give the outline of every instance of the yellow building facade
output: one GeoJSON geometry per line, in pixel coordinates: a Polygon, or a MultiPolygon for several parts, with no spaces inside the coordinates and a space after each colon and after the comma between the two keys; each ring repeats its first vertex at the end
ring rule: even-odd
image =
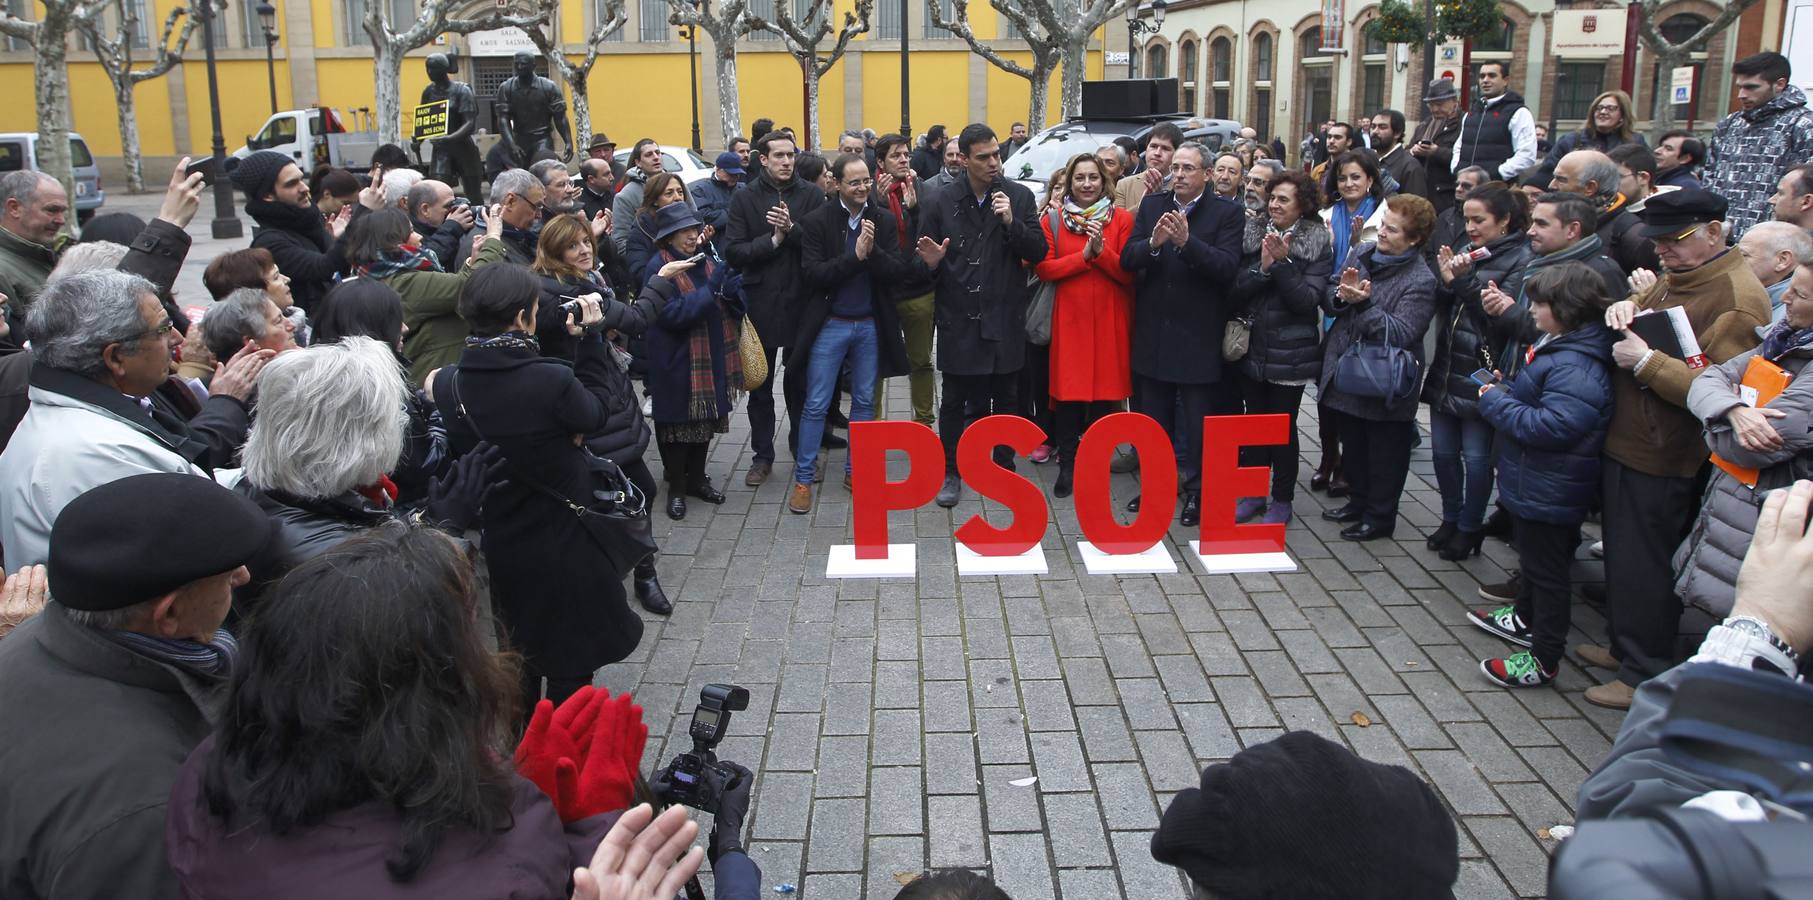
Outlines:
{"type": "MultiPolygon", "coordinates": [[[[271,114],[270,84],[274,79],[278,109],[331,106],[355,129],[375,110],[373,65],[368,42],[358,25],[368,2],[390,2],[394,21],[417,15],[413,0],[270,0],[277,8],[273,74],[268,76],[265,43],[255,10],[259,0],[227,0],[228,7],[215,29],[223,130],[229,150],[242,144],[271,114]]],[[[839,130],[869,127],[885,133],[900,126],[900,3],[909,2],[910,122],[917,133],[936,123],[955,128],[971,121],[989,121],[999,132],[1027,116],[1031,88],[1027,80],[1000,70],[930,22],[923,0],[879,0],[870,31],[853,41],[847,54],[821,79],[818,145],[833,147],[839,130]]],[[[625,146],[644,136],[682,147],[691,141],[692,108],[687,96],[689,51],[682,29],[667,24],[667,0],[626,0],[627,23],[605,43],[588,79],[593,126],[625,146]]],[[[202,41],[198,31],[185,53],[185,62],[163,77],[138,84],[135,96],[142,153],[149,163],[186,154],[208,154],[211,129],[202,41]]],[[[738,97],[745,126],[762,116],[801,130],[806,112],[799,64],[772,35],[757,35],[738,44],[738,97]]],[[[403,65],[401,91],[405,117],[427,80],[420,58],[434,51],[459,53],[459,79],[473,84],[481,99],[481,122],[488,122],[490,91],[509,73],[511,44],[503,35],[444,35],[436,44],[413,51],[403,65]]],[[[72,124],[104,164],[117,160],[121,149],[116,99],[95,57],[72,36],[69,57],[72,124]]],[[[712,44],[701,30],[697,45],[701,142],[707,153],[723,146],[712,44]]],[[[15,97],[32,97],[33,55],[28,47],[9,40],[0,46],[0,91],[15,97]]],[[[566,2],[557,28],[571,59],[580,60],[600,3],[566,2]]],[[[1029,55],[985,2],[971,2],[972,27],[1010,59],[1029,65],[1029,55]]],[[[155,43],[162,19],[182,0],[121,0],[139,5],[145,44],[155,43]]],[[[23,102],[0,112],[0,131],[35,131],[35,113],[23,102]]],[[[1089,79],[1103,75],[1103,29],[1091,43],[1086,62],[1089,79]]],[[[1058,116],[1059,74],[1053,73],[1046,121],[1058,116]]],[[[455,14],[477,16],[496,10],[495,0],[485,0],[455,14]]],[[[838,21],[854,0],[835,0],[838,21]]],[[[757,12],[776,0],[753,0],[757,12]]]]}

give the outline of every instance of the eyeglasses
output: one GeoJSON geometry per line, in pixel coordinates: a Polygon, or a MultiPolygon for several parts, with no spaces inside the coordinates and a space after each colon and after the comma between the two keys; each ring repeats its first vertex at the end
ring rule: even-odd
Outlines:
{"type": "Polygon", "coordinates": [[[846,186],[856,188],[872,186],[876,182],[871,178],[865,178],[857,180],[842,182],[846,186]]]}
{"type": "Polygon", "coordinates": [[[1594,108],[1594,112],[1621,112],[1622,108],[1617,104],[1602,104],[1594,108]]]}
{"type": "Polygon", "coordinates": [[[167,335],[176,329],[173,321],[167,317],[155,328],[142,332],[134,337],[134,340],[144,337],[151,336],[155,336],[159,337],[167,335]]]}

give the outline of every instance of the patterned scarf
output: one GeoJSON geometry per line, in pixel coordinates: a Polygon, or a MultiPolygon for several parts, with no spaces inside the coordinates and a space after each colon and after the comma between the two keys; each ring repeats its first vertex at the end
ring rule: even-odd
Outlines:
{"type": "MultiPolygon", "coordinates": [[[[691,327],[688,337],[689,373],[687,416],[690,421],[713,422],[720,418],[710,333],[710,317],[703,317],[691,327]]],[[[725,375],[733,402],[744,389],[737,325],[733,321],[720,296],[715,296],[724,355],[725,375]]],[[[672,280],[681,294],[690,293],[696,288],[690,269],[678,273],[672,280]]],[[[718,275],[719,263],[708,258],[703,264],[703,273],[714,291],[721,281],[713,276],[718,275]]],[[[662,254],[663,261],[674,261],[682,258],[664,247],[662,254]]]]}
{"type": "Polygon", "coordinates": [[[1813,347],[1813,326],[1800,329],[1793,328],[1784,317],[1781,321],[1776,322],[1764,336],[1761,349],[1762,356],[1771,361],[1778,362],[1786,354],[1793,351],[1813,347]]]}
{"type": "Polygon", "coordinates": [[[360,265],[358,269],[359,274],[382,280],[399,273],[413,271],[444,272],[434,251],[412,245],[406,244],[394,251],[387,251],[376,261],[360,265]]]}
{"type": "Polygon", "coordinates": [[[1063,205],[1062,220],[1066,230],[1075,234],[1083,234],[1090,221],[1106,224],[1112,216],[1114,205],[1111,197],[1103,196],[1087,207],[1079,207],[1071,196],[1066,196],[1063,205]]]}
{"type": "Polygon", "coordinates": [[[218,629],[210,643],[201,643],[185,639],[168,639],[123,630],[103,630],[99,633],[136,654],[195,674],[225,676],[231,672],[238,650],[236,640],[225,629],[218,629]]]}
{"type": "Polygon", "coordinates": [[[511,330],[489,338],[470,335],[465,340],[465,346],[474,348],[520,350],[525,350],[540,355],[540,342],[534,335],[524,332],[511,330]]]}

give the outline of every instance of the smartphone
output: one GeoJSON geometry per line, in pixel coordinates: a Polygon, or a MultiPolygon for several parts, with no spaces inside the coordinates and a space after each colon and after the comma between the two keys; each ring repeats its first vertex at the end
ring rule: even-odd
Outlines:
{"type": "Polygon", "coordinates": [[[211,156],[191,160],[185,172],[189,174],[201,172],[203,184],[211,185],[215,183],[219,171],[218,158],[211,156]]]}
{"type": "Polygon", "coordinates": [[[710,257],[706,252],[700,252],[686,259],[686,262],[696,265],[705,261],[710,257]]]}
{"type": "Polygon", "coordinates": [[[1497,375],[1491,370],[1486,368],[1480,368],[1471,373],[1470,378],[1478,385],[1483,386],[1496,383],[1499,380],[1497,375]]]}

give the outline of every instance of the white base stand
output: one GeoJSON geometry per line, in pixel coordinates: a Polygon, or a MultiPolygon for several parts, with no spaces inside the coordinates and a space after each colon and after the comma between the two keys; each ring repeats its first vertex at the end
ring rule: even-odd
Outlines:
{"type": "Polygon", "coordinates": [[[1079,541],[1075,545],[1089,575],[1152,574],[1174,574],[1177,570],[1177,565],[1162,540],[1138,554],[1108,554],[1098,549],[1088,541],[1079,541]]]}
{"type": "Polygon", "coordinates": [[[916,578],[916,545],[911,543],[899,544],[890,543],[886,557],[878,559],[857,559],[855,545],[831,545],[826,572],[827,578],[916,578]]]}
{"type": "Polygon", "coordinates": [[[1199,541],[1191,540],[1189,544],[1192,552],[1206,574],[1228,574],[1262,572],[1296,571],[1298,567],[1287,552],[1227,554],[1202,554],[1199,541]]]}
{"type": "Polygon", "coordinates": [[[962,576],[1025,575],[1041,575],[1049,573],[1048,563],[1041,547],[1035,546],[1018,556],[985,556],[974,552],[959,542],[956,546],[958,574],[962,576]]]}

